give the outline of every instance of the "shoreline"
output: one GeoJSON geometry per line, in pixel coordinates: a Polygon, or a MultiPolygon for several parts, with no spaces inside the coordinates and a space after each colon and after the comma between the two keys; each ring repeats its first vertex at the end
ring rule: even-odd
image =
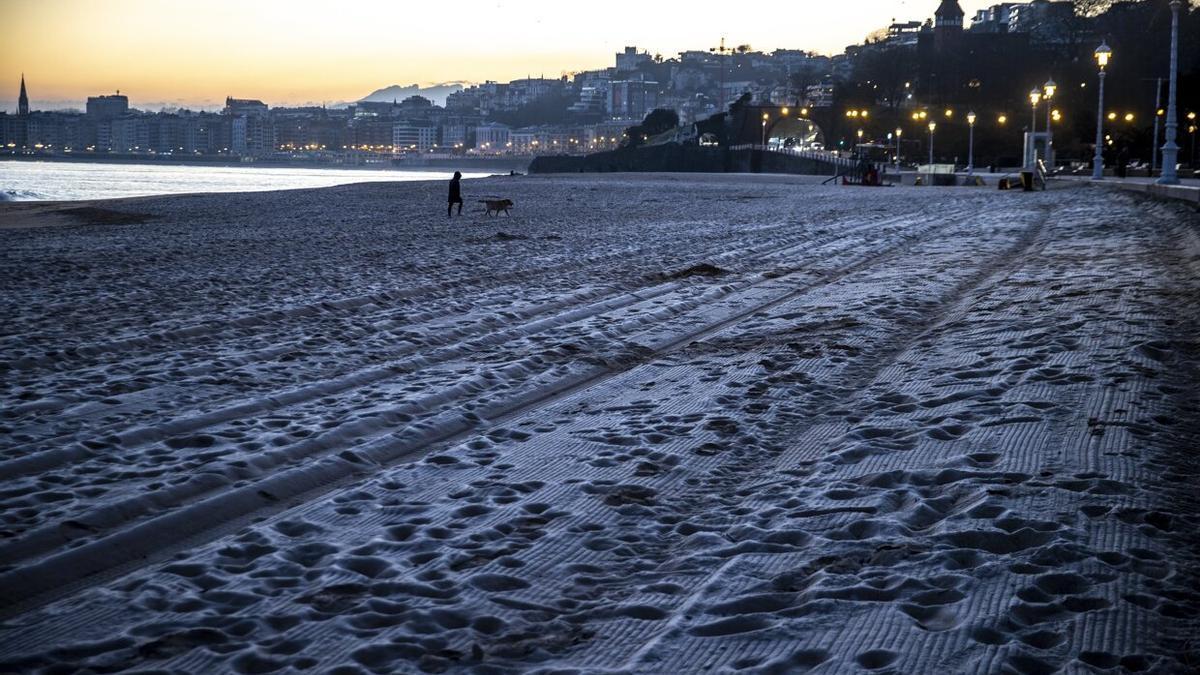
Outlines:
{"type": "Polygon", "coordinates": [[[494,166],[498,168],[509,168],[528,167],[533,157],[501,158],[438,158],[419,162],[394,164],[390,160],[385,163],[370,163],[358,164],[271,160],[244,162],[226,158],[210,157],[123,155],[72,155],[28,155],[0,154],[0,161],[39,163],[137,165],[160,166],[189,166],[235,168],[279,168],[419,172],[423,170],[439,171],[452,166],[494,166]]]}
{"type": "MultiPolygon", "coordinates": [[[[561,181],[622,180],[637,182],[658,181],[669,183],[706,183],[785,184],[797,186],[820,186],[827,177],[784,173],[703,173],[681,172],[620,172],[601,174],[519,174],[512,176],[502,173],[464,176],[463,180],[472,184],[491,180],[522,179],[532,181],[557,180],[561,181]]],[[[446,179],[440,178],[387,181],[363,181],[324,186],[301,186],[255,190],[225,191],[209,190],[101,197],[88,197],[77,199],[32,199],[0,200],[0,219],[5,211],[36,205],[40,207],[69,207],[86,205],[91,203],[108,204],[122,201],[182,197],[265,194],[283,192],[300,192],[312,190],[326,190],[378,184],[399,186],[406,184],[444,184],[446,179]]],[[[411,175],[419,172],[407,172],[411,175]]]]}
{"type": "MultiPolygon", "coordinates": [[[[214,194],[305,189],[371,182],[424,182],[448,180],[453,167],[356,169],[350,166],[333,168],[298,166],[191,164],[122,162],[59,162],[28,160],[0,164],[0,205],[65,201],[74,202],[168,195],[214,194]]],[[[501,172],[487,172],[488,166],[457,166],[465,175],[464,180],[472,181],[491,176],[507,176],[511,169],[501,172]]]]}

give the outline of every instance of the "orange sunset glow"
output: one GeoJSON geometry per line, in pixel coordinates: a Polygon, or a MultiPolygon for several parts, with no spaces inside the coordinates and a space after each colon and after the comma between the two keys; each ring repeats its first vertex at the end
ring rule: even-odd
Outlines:
{"type": "MultiPolygon", "coordinates": [[[[817,6],[815,3],[763,2],[744,15],[721,11],[721,22],[707,12],[683,12],[675,4],[610,1],[601,9],[573,3],[469,0],[448,5],[438,3],[361,2],[330,4],[313,0],[211,0],[200,4],[180,0],[5,0],[0,4],[0,21],[9,30],[0,44],[0,82],[15,85],[23,71],[30,82],[31,94],[38,101],[80,101],[88,95],[120,89],[136,102],[213,105],[228,95],[254,96],[275,104],[354,100],[388,84],[504,80],[530,75],[555,77],[574,70],[604,67],[615,52],[630,44],[670,56],[683,49],[708,49],[722,38],[766,50],[791,47],[835,54],[867,33],[897,19],[925,19],[931,11],[930,2],[869,0],[857,3],[852,17],[840,5],[817,6]]],[[[963,2],[968,12],[986,2],[963,2]]]]}

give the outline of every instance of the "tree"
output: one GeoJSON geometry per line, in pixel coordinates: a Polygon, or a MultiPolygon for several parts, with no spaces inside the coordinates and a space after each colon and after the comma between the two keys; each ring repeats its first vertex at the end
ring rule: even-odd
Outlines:
{"type": "Polygon", "coordinates": [[[801,67],[790,75],[788,81],[789,88],[793,91],[800,100],[806,96],[808,87],[821,83],[824,77],[824,73],[816,67],[811,66],[807,67],[801,67]]]}
{"type": "Polygon", "coordinates": [[[673,129],[679,126],[679,115],[674,109],[666,109],[660,108],[652,111],[646,116],[641,124],[630,127],[625,132],[626,137],[625,146],[636,147],[641,145],[647,137],[659,134],[673,129]]]}
{"type": "Polygon", "coordinates": [[[673,109],[660,108],[654,110],[647,115],[641,124],[642,132],[646,135],[655,135],[678,127],[680,122],[678,113],[673,109]]]}
{"type": "Polygon", "coordinates": [[[855,80],[864,93],[872,99],[871,103],[880,103],[893,110],[901,106],[910,90],[906,85],[911,83],[917,70],[917,58],[915,49],[906,47],[874,48],[864,51],[860,56],[855,66],[855,80]]]}
{"type": "Polygon", "coordinates": [[[1080,16],[1091,17],[1104,13],[1112,6],[1114,0],[1072,0],[1075,14],[1080,16]]]}

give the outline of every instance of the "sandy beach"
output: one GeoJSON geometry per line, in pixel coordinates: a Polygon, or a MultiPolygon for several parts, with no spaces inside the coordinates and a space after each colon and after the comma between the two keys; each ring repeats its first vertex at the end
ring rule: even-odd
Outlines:
{"type": "Polygon", "coordinates": [[[0,672],[677,673],[1188,673],[1200,669],[1200,217],[1185,205],[1079,184],[1032,194],[968,188],[845,188],[784,176],[585,175],[495,178],[464,182],[468,214],[446,219],[444,183],[378,183],[282,192],[152,197],[89,203],[0,203],[0,313],[0,672]],[[512,217],[485,218],[479,198],[512,198],[512,217]]]}

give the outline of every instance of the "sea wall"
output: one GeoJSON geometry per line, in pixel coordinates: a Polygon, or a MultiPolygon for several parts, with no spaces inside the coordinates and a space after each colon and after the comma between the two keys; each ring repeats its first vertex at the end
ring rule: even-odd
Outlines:
{"type": "Polygon", "coordinates": [[[834,175],[835,169],[831,162],[779,152],[771,152],[753,148],[730,151],[730,171],[742,173],[783,173],[807,175],[834,175]]]}
{"type": "Polygon", "coordinates": [[[817,159],[751,148],[731,150],[726,148],[676,144],[666,144],[652,147],[625,148],[582,156],[540,156],[534,159],[529,168],[530,173],[667,172],[750,173],[785,173],[809,175],[832,175],[835,171],[832,163],[817,159]]]}
{"type": "Polygon", "coordinates": [[[592,173],[615,172],[698,172],[721,173],[730,171],[728,153],[720,148],[704,148],[692,145],[667,144],[653,147],[624,148],[581,156],[571,156],[561,155],[536,157],[529,167],[530,173],[592,173]]]}

